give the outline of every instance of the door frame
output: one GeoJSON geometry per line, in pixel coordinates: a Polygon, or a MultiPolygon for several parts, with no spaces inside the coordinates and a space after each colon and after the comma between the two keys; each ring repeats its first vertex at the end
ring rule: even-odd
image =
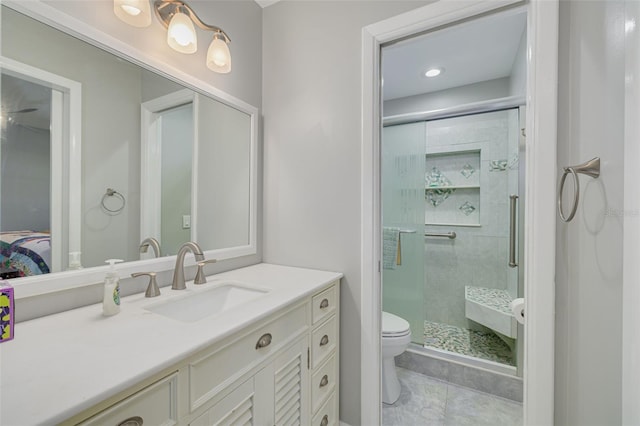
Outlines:
{"type": "Polygon", "coordinates": [[[383,44],[514,5],[527,4],[527,119],[526,192],[528,200],[525,207],[525,309],[527,316],[524,341],[525,357],[523,369],[524,383],[524,424],[553,424],[554,397],[555,233],[555,199],[557,172],[556,158],[558,37],[558,0],[535,0],[525,3],[515,0],[481,0],[473,1],[437,2],[365,27],[362,32],[362,71],[361,222],[361,424],[381,424],[381,356],[380,352],[381,320],[381,216],[380,143],[381,123],[380,49],[383,44]]]}
{"type": "Polygon", "coordinates": [[[640,75],[640,36],[637,25],[640,20],[640,5],[637,1],[625,0],[625,75],[634,77],[625,81],[625,102],[624,181],[623,250],[622,347],[622,424],[638,424],[640,420],[640,365],[638,361],[640,354],[640,333],[637,328],[640,323],[640,311],[637,307],[640,302],[640,287],[637,280],[640,275],[640,264],[638,260],[640,253],[640,222],[638,218],[640,211],[640,195],[637,190],[637,162],[640,158],[640,147],[637,142],[640,135],[640,123],[637,119],[640,109],[640,86],[637,79],[640,75]]]}
{"type": "Polygon", "coordinates": [[[82,87],[81,83],[0,55],[0,69],[10,75],[52,89],[51,127],[50,131],[51,149],[51,171],[50,216],[51,272],[60,272],[66,268],[75,269],[81,268],[81,226],[82,222],[81,205],[81,171],[82,167],[81,160],[82,87]],[[72,257],[71,253],[78,253],[77,257],[72,257]],[[65,212],[69,219],[65,221],[65,212]],[[65,260],[63,253],[68,253],[65,260]]]}
{"type": "Polygon", "coordinates": [[[197,181],[198,167],[198,127],[199,107],[198,96],[193,90],[184,89],[141,103],[141,191],[140,240],[151,236],[157,238],[161,245],[161,157],[161,135],[158,129],[158,122],[161,118],[161,113],[166,110],[188,104],[192,104],[193,117],[192,121],[193,133],[192,158],[191,199],[191,225],[190,229],[191,241],[197,241],[197,203],[198,185],[197,181]]]}

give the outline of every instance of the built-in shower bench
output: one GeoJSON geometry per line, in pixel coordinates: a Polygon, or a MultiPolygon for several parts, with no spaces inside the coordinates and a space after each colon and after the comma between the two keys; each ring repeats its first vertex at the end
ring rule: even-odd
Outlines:
{"type": "Polygon", "coordinates": [[[513,299],[507,290],[496,289],[473,286],[465,286],[465,316],[471,320],[487,327],[505,336],[512,338],[516,338],[517,332],[517,323],[511,311],[510,305],[513,299]]]}

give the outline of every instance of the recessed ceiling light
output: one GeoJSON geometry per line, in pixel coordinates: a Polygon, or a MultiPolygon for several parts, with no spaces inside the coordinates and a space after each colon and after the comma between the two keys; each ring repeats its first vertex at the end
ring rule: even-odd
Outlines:
{"type": "Polygon", "coordinates": [[[435,77],[441,74],[443,70],[444,69],[438,68],[431,68],[425,72],[425,76],[428,77],[435,77]]]}

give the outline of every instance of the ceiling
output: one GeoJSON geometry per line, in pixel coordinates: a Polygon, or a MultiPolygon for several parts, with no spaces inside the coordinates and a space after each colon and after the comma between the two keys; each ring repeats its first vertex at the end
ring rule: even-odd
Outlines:
{"type": "Polygon", "coordinates": [[[51,89],[16,77],[11,76],[3,72],[1,79],[1,105],[0,114],[3,128],[10,125],[20,125],[26,127],[49,130],[50,126],[51,96],[51,89]]]}
{"type": "Polygon", "coordinates": [[[483,18],[420,36],[383,48],[382,54],[383,84],[383,99],[387,100],[428,93],[479,82],[510,76],[512,68],[526,25],[526,14],[522,12],[483,18]],[[424,75],[426,70],[434,67],[445,68],[439,77],[429,78],[424,75]]]}

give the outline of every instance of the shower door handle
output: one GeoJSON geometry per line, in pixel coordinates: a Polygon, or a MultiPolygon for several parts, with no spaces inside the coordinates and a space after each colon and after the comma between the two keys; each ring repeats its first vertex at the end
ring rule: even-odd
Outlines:
{"type": "Polygon", "coordinates": [[[509,267],[514,268],[518,266],[517,259],[517,249],[516,245],[517,241],[517,205],[518,195],[510,195],[510,221],[509,244],[509,267]]]}

